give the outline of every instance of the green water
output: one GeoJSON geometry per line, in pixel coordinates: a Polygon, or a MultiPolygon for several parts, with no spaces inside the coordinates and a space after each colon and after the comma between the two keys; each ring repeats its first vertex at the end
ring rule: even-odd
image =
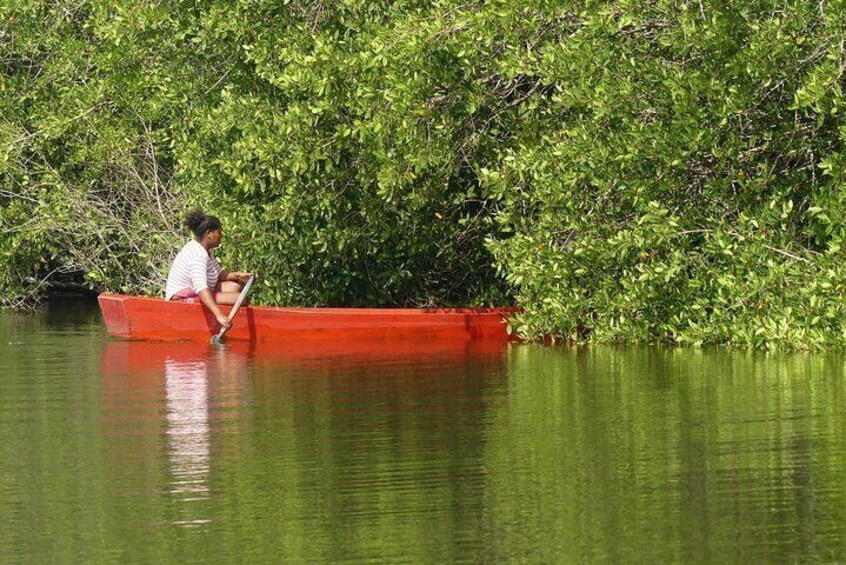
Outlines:
{"type": "Polygon", "coordinates": [[[790,355],[658,348],[580,349],[445,343],[310,344],[270,348],[120,342],[108,338],[94,305],[64,303],[32,316],[0,313],[0,563],[382,563],[833,562],[846,560],[846,359],[839,355],[790,355]]]}

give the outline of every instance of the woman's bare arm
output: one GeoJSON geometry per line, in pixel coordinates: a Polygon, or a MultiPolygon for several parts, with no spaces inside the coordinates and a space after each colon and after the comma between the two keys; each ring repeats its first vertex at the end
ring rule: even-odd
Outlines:
{"type": "Polygon", "coordinates": [[[228,317],[224,315],[215,301],[214,296],[209,288],[205,288],[200,291],[198,295],[201,301],[215,316],[218,322],[223,326],[228,327],[232,324],[228,321],[228,317]]]}

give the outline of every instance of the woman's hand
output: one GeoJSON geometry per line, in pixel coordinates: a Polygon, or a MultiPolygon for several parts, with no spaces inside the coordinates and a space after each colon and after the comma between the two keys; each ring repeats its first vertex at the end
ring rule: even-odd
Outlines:
{"type": "Polygon", "coordinates": [[[232,325],[228,317],[221,313],[220,313],[216,315],[216,318],[219,324],[223,327],[229,328],[232,325]]]}
{"type": "Polygon", "coordinates": [[[226,279],[227,280],[241,284],[243,287],[246,283],[253,274],[248,272],[229,272],[226,279]]]}

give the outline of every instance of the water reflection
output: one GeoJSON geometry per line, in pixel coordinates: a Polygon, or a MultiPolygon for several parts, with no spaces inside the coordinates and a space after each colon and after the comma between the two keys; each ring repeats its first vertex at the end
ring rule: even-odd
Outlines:
{"type": "Polygon", "coordinates": [[[159,486],[170,498],[170,524],[205,529],[236,520],[246,510],[289,525],[282,539],[293,547],[321,532],[301,538],[302,528],[313,528],[329,514],[333,523],[358,526],[335,531],[323,545],[354,550],[361,530],[381,530],[415,515],[424,515],[440,505],[457,508],[478,507],[483,473],[479,465],[487,391],[495,381],[504,384],[501,373],[506,345],[501,341],[401,340],[376,341],[301,340],[294,342],[249,344],[233,341],[218,349],[205,344],[110,341],[102,357],[103,390],[113,432],[124,436],[128,449],[115,454],[117,469],[127,469],[127,457],[143,459],[151,473],[140,483],[159,486]],[[368,509],[377,493],[403,508],[398,515],[380,503],[380,510],[368,509]],[[159,460],[167,462],[166,473],[157,476],[149,461],[158,451],[159,460]],[[251,509],[233,506],[231,516],[220,501],[240,500],[251,509]],[[166,442],[157,444],[150,437],[157,434],[166,442]]]}
{"type": "MultiPolygon", "coordinates": [[[[196,361],[182,362],[170,358],[165,361],[165,377],[167,412],[167,432],[172,479],[170,492],[176,494],[184,502],[203,500],[208,497],[208,488],[206,478],[209,471],[210,443],[209,409],[208,404],[208,366],[206,361],[196,361]]],[[[174,522],[181,525],[195,525],[208,522],[207,518],[174,522]]]]}
{"type": "Polygon", "coordinates": [[[757,562],[843,561],[846,528],[842,512],[846,498],[841,477],[846,454],[843,404],[846,370],[842,356],[787,355],[683,349],[594,347],[581,349],[522,348],[509,358],[509,402],[498,421],[508,421],[508,433],[492,434],[485,457],[493,468],[487,519],[504,532],[491,549],[527,555],[543,549],[543,562],[757,562]],[[528,521],[520,512],[531,507],[528,521]]]}
{"type": "Polygon", "coordinates": [[[149,342],[112,341],[107,344],[101,360],[101,368],[107,423],[112,434],[121,436],[124,448],[114,453],[115,469],[122,469],[131,458],[149,470],[149,476],[140,481],[141,485],[162,481],[149,461],[156,458],[156,443],[150,441],[150,432],[163,435],[166,440],[167,472],[162,487],[173,499],[171,524],[189,527],[197,527],[211,522],[208,507],[210,500],[209,476],[212,466],[213,427],[216,420],[221,420],[220,413],[240,409],[249,382],[246,376],[249,350],[218,348],[206,344],[149,342]]]}
{"type": "Polygon", "coordinates": [[[846,461],[846,358],[835,355],[785,355],[656,348],[570,348],[508,347],[448,342],[408,343],[400,341],[225,345],[104,342],[102,327],[87,335],[76,324],[52,333],[29,321],[3,322],[9,336],[0,346],[0,562],[305,562],[560,563],[583,562],[846,562],[846,491],[842,477],[846,461]]]}

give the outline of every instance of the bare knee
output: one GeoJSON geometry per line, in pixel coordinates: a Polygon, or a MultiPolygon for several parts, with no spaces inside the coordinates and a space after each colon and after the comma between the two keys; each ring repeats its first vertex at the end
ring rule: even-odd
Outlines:
{"type": "Polygon", "coordinates": [[[223,281],[220,285],[220,292],[223,293],[234,292],[239,293],[242,287],[238,282],[230,281],[223,281]]]}
{"type": "Polygon", "coordinates": [[[215,303],[222,305],[231,305],[235,304],[240,293],[238,292],[217,292],[215,295],[215,303]]]}

